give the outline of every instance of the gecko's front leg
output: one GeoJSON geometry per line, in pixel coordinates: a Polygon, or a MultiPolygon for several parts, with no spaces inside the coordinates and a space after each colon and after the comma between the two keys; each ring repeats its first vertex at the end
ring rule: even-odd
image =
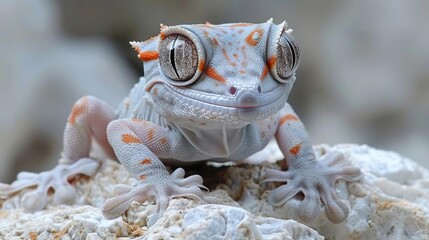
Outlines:
{"type": "Polygon", "coordinates": [[[0,196],[7,196],[20,191],[26,188],[36,187],[36,189],[25,194],[22,200],[22,205],[25,211],[31,212],[41,210],[45,207],[48,201],[48,192],[54,189],[53,203],[57,205],[62,204],[71,204],[75,202],[77,194],[74,188],[70,183],[76,176],[81,175],[93,176],[96,172],[99,166],[99,162],[89,158],[89,154],[91,147],[91,140],[95,139],[102,148],[113,156],[113,152],[107,141],[106,130],[108,123],[115,118],[114,112],[108,104],[92,96],[87,96],[78,100],[74,105],[65,128],[64,137],[64,149],[62,157],[56,167],[50,170],[38,174],[34,173],[24,172],[19,173],[16,181],[11,184],[0,184],[0,196]]]}
{"type": "Polygon", "coordinates": [[[341,201],[337,196],[334,190],[336,180],[341,179],[348,181],[357,181],[361,179],[362,175],[359,169],[353,166],[345,159],[343,154],[336,152],[331,152],[323,156],[319,159],[316,159],[312,146],[304,126],[288,104],[286,104],[285,108],[280,111],[278,129],[276,133],[276,139],[288,165],[288,171],[282,171],[271,169],[266,172],[266,178],[264,182],[270,181],[287,182],[271,192],[268,200],[275,205],[281,205],[302,191],[304,198],[300,204],[298,211],[300,219],[304,221],[308,221],[317,217],[320,212],[320,199],[324,205],[326,214],[329,220],[335,223],[343,222],[348,215],[349,210],[346,204],[341,201]]]}
{"type": "Polygon", "coordinates": [[[174,131],[159,126],[147,121],[126,119],[116,120],[109,124],[108,129],[108,139],[122,165],[139,181],[137,185],[133,187],[121,185],[117,186],[116,191],[117,196],[107,200],[102,209],[103,214],[109,218],[115,218],[125,212],[133,201],[142,202],[150,198],[154,197],[157,204],[157,211],[155,215],[151,217],[150,222],[154,222],[166,209],[171,198],[178,196],[186,196],[200,200],[204,200],[202,188],[206,188],[202,185],[203,179],[198,175],[194,175],[184,178],[185,171],[180,167],[170,175],[159,157],[169,158],[173,158],[176,150],[181,146],[180,138],[174,131]]]}

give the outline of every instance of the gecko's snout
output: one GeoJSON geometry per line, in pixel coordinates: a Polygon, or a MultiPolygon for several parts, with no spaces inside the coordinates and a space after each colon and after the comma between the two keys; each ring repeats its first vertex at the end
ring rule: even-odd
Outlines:
{"type": "Polygon", "coordinates": [[[251,120],[255,119],[258,111],[257,110],[258,105],[259,107],[260,101],[260,95],[252,91],[246,91],[241,94],[238,98],[238,103],[239,109],[238,114],[240,119],[245,120],[251,120]]]}
{"type": "Polygon", "coordinates": [[[238,98],[238,104],[240,108],[246,108],[257,107],[259,104],[259,96],[256,94],[252,92],[243,92],[238,98]]]}

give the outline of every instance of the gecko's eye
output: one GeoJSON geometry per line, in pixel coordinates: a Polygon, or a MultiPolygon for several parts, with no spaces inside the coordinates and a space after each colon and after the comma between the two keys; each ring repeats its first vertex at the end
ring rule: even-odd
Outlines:
{"type": "Polygon", "coordinates": [[[171,79],[177,81],[186,81],[192,78],[196,73],[198,65],[198,56],[197,49],[194,43],[187,37],[180,34],[171,34],[164,39],[160,44],[159,48],[160,54],[160,66],[165,75],[167,75],[171,79]]]}
{"type": "Polygon", "coordinates": [[[277,75],[280,82],[286,82],[290,76],[294,74],[297,69],[299,65],[300,59],[300,53],[299,48],[294,39],[291,35],[284,31],[283,31],[278,41],[277,46],[277,59],[275,63],[275,67],[271,70],[277,72],[273,75],[277,75]]]}

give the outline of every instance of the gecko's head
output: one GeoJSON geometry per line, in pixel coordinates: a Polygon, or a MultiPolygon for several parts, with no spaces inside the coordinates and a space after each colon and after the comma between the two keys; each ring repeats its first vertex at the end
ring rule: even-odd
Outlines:
{"type": "Polygon", "coordinates": [[[144,61],[144,73],[146,84],[146,90],[151,94],[157,110],[161,115],[170,120],[196,123],[208,127],[226,123],[231,125],[240,126],[253,122],[265,119],[275,114],[284,106],[295,79],[295,72],[299,64],[300,55],[298,46],[288,30],[285,21],[277,26],[270,21],[260,24],[250,24],[244,23],[215,25],[209,24],[183,25],[168,27],[161,25],[161,34],[147,41],[131,43],[138,53],[139,58],[144,61]]]}

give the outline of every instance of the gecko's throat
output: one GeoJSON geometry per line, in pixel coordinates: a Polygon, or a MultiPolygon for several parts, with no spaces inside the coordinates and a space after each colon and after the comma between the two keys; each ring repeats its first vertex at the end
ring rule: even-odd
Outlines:
{"type": "Polygon", "coordinates": [[[181,108],[181,112],[185,111],[188,116],[192,115],[196,118],[209,120],[230,122],[251,121],[256,121],[268,118],[280,110],[284,105],[287,99],[288,93],[286,86],[280,86],[267,93],[258,94],[251,92],[242,92],[234,96],[228,96],[203,92],[187,88],[181,88],[158,82],[151,90],[157,89],[157,94],[151,94],[156,102],[165,108],[171,107],[168,112],[181,108]]]}

